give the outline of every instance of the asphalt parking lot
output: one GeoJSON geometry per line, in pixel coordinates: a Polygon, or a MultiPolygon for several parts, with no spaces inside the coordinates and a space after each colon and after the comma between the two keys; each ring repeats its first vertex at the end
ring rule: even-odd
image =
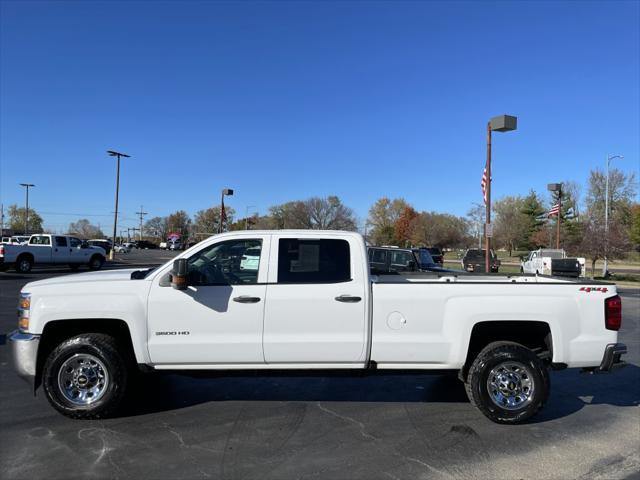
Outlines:
{"type": "MultiPolygon", "coordinates": [[[[70,273],[66,270],[42,269],[27,275],[0,272],[0,477],[8,479],[138,478],[151,479],[187,479],[200,478],[245,479],[317,478],[406,479],[498,478],[505,479],[605,479],[640,478],[640,290],[623,291],[623,326],[619,339],[629,347],[628,366],[609,375],[587,375],[571,369],[552,373],[552,394],[547,407],[530,423],[518,426],[501,426],[491,423],[468,403],[462,384],[450,376],[294,377],[191,378],[172,374],[151,375],[141,381],[131,405],[121,417],[99,421],[74,421],[57,414],[48,404],[41,391],[35,398],[10,368],[6,334],[16,328],[16,295],[27,281],[70,273]]],[[[120,266],[162,263],[174,256],[172,252],[136,251],[122,256],[120,266]]]]}

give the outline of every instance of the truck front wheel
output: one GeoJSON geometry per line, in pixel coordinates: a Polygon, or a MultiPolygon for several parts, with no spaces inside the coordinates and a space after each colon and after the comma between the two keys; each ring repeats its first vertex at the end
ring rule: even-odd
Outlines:
{"type": "Polygon", "coordinates": [[[479,353],[469,370],[465,384],[470,402],[492,421],[503,424],[514,424],[523,422],[536,414],[548,398],[550,386],[548,371],[542,360],[528,348],[513,342],[495,342],[488,345],[479,353]]]}
{"type": "Polygon", "coordinates": [[[107,417],[115,412],[123,399],[127,383],[127,363],[119,350],[115,339],[109,335],[96,333],[87,333],[70,338],[61,343],[47,357],[43,371],[43,385],[46,397],[53,407],[67,417],[79,419],[93,419],[107,417]]]}

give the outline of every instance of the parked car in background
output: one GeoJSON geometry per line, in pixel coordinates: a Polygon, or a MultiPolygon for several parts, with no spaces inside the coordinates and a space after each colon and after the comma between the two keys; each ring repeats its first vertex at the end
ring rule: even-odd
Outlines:
{"type": "Polygon", "coordinates": [[[372,274],[378,275],[388,273],[392,273],[414,271],[418,271],[418,262],[412,250],[410,249],[403,249],[396,247],[368,247],[368,255],[370,270],[372,274]]]}
{"type": "Polygon", "coordinates": [[[168,242],[166,241],[161,241],[159,245],[159,249],[167,250],[168,248],[168,242]]]}
{"type": "Polygon", "coordinates": [[[178,250],[182,250],[184,249],[183,244],[181,240],[173,240],[168,242],[168,249],[174,251],[178,250]]]}
{"type": "MultiPolygon", "coordinates": [[[[486,249],[468,249],[462,259],[462,269],[469,272],[486,272],[486,263],[485,259],[486,249]]],[[[494,273],[498,272],[501,264],[493,250],[490,250],[490,271],[494,273]]]]}
{"type": "Polygon", "coordinates": [[[106,254],[108,256],[112,248],[112,243],[110,240],[104,239],[91,239],[87,241],[88,244],[94,246],[99,247],[105,250],[106,254]]]}
{"type": "Polygon", "coordinates": [[[138,240],[134,242],[134,247],[137,249],[157,249],[159,245],[157,245],[152,242],[145,240],[138,240]]]}
{"type": "Polygon", "coordinates": [[[531,252],[526,256],[522,258],[521,267],[521,272],[534,274],[573,277],[584,277],[586,272],[585,262],[585,258],[569,257],[563,249],[539,249],[531,252]]]}
{"type": "Polygon", "coordinates": [[[2,239],[0,243],[12,244],[16,245],[25,244],[29,241],[30,236],[21,236],[15,235],[13,236],[6,236],[2,237],[2,239]]]}
{"type": "Polygon", "coordinates": [[[7,268],[12,267],[20,273],[29,273],[35,264],[68,264],[73,271],[85,264],[92,270],[97,270],[102,267],[106,259],[106,251],[100,247],[93,246],[75,237],[63,235],[40,234],[31,236],[28,243],[20,245],[8,244],[0,244],[0,268],[7,268]]]}
{"type": "Polygon", "coordinates": [[[437,263],[434,259],[429,252],[429,249],[425,248],[414,248],[412,250],[418,264],[418,270],[423,271],[451,272],[455,272],[459,270],[447,269],[443,268],[442,264],[437,263]]]}
{"type": "Polygon", "coordinates": [[[439,247],[424,247],[429,253],[431,256],[434,262],[435,263],[442,267],[444,263],[444,255],[442,251],[439,247]]]}
{"type": "Polygon", "coordinates": [[[114,252],[119,253],[130,253],[131,249],[130,247],[129,247],[125,244],[118,244],[114,246],[114,252]]]}

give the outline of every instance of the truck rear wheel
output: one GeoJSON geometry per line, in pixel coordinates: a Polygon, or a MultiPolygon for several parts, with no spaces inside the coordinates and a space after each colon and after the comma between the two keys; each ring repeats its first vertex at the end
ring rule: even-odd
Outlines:
{"type": "Polygon", "coordinates": [[[29,273],[33,266],[33,262],[32,258],[28,255],[22,255],[17,258],[15,268],[17,272],[22,273],[29,273]]]}
{"type": "Polygon", "coordinates": [[[541,409],[548,398],[550,386],[548,371],[542,360],[528,348],[513,342],[495,342],[488,345],[479,353],[469,370],[465,384],[470,402],[492,421],[503,424],[517,424],[529,419],[541,409]]]}
{"type": "Polygon", "coordinates": [[[90,260],[89,265],[89,269],[92,270],[97,270],[101,269],[104,263],[104,258],[100,255],[94,255],[90,260]]]}
{"type": "Polygon", "coordinates": [[[115,339],[109,335],[96,333],[86,333],[67,339],[55,348],[47,357],[43,371],[43,385],[46,397],[53,407],[67,417],[79,419],[93,419],[107,417],[115,412],[123,400],[127,383],[127,362],[119,350],[115,339]]]}

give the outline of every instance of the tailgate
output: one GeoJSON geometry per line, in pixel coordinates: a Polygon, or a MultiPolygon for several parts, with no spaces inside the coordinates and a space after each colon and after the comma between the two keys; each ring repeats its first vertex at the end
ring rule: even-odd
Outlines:
{"type": "Polygon", "coordinates": [[[582,270],[579,261],[575,258],[569,258],[565,259],[551,259],[551,275],[556,276],[574,277],[576,278],[580,276],[582,270]]]}

